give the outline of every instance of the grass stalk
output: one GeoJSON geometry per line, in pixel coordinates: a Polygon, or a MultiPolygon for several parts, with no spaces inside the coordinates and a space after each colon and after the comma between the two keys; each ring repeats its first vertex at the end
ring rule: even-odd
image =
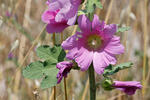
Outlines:
{"type": "Polygon", "coordinates": [[[147,12],[148,10],[147,9],[148,7],[147,6],[148,0],[144,0],[144,6],[143,4],[144,8],[144,25],[143,29],[144,35],[144,50],[143,63],[143,75],[142,79],[143,77],[142,81],[143,85],[142,92],[142,96],[144,99],[146,91],[145,85],[146,87],[145,83],[146,85],[146,62],[147,48],[148,37],[147,28],[148,28],[147,25],[148,20],[147,19],[147,14],[148,16],[147,12]]]}

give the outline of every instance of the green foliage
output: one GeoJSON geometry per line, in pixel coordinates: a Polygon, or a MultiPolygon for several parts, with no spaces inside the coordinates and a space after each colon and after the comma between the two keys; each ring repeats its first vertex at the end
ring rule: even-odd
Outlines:
{"type": "Polygon", "coordinates": [[[42,62],[38,61],[34,62],[28,65],[23,71],[23,76],[30,79],[38,79],[42,78],[43,74],[42,70],[43,70],[44,67],[42,62]]]}
{"type": "Polygon", "coordinates": [[[78,16],[83,15],[84,15],[88,14],[86,10],[79,10],[78,12],[78,16]]]}
{"type": "Polygon", "coordinates": [[[118,28],[117,32],[124,32],[130,30],[130,27],[122,27],[118,28]]]}
{"type": "Polygon", "coordinates": [[[88,0],[86,4],[86,7],[87,13],[91,13],[94,12],[95,8],[97,7],[102,9],[103,7],[100,1],[101,0],[88,0]]]}
{"type": "Polygon", "coordinates": [[[105,69],[103,74],[104,76],[111,75],[115,74],[116,73],[121,70],[128,68],[129,68],[134,64],[130,62],[126,62],[128,63],[123,63],[119,65],[114,66],[110,65],[105,69]]]}
{"type": "Polygon", "coordinates": [[[23,75],[25,78],[34,79],[38,79],[43,78],[41,82],[41,87],[42,89],[49,88],[56,85],[57,84],[57,80],[56,75],[57,77],[58,69],[56,68],[56,64],[59,62],[64,60],[66,54],[64,50],[60,47],[62,46],[57,46],[51,47],[47,45],[43,45],[43,46],[38,47],[36,51],[38,57],[44,60],[43,62],[39,61],[34,62],[30,64],[23,69],[23,75]]]}
{"type": "Polygon", "coordinates": [[[55,62],[62,61],[63,61],[66,54],[65,51],[60,47],[62,46],[55,46],[51,48],[51,47],[47,45],[43,45],[39,47],[38,47],[36,51],[38,57],[44,60],[50,59],[51,60],[55,62]]]}

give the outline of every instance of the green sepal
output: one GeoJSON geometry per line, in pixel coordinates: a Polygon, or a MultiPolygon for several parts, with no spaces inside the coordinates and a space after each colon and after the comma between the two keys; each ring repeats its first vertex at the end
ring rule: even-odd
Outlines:
{"type": "Polygon", "coordinates": [[[114,84],[112,79],[108,77],[103,80],[102,81],[102,86],[104,90],[110,91],[114,89],[113,84],[114,84]]]}

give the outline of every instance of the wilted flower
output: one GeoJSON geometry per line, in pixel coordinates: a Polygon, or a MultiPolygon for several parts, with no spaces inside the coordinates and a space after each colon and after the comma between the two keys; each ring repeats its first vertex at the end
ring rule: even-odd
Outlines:
{"type": "Polygon", "coordinates": [[[57,75],[57,79],[58,79],[57,83],[59,84],[61,81],[63,77],[67,77],[67,75],[70,71],[73,65],[73,63],[72,62],[64,61],[59,63],[55,66],[59,69],[59,73],[57,75]]]}
{"type": "Polygon", "coordinates": [[[48,6],[48,10],[47,10],[43,13],[42,18],[43,22],[47,23],[48,24],[47,27],[47,31],[48,33],[59,32],[63,31],[67,26],[72,25],[75,23],[77,15],[78,8],[80,4],[81,0],[53,0],[49,1],[49,0],[45,3],[48,4],[49,8],[48,6]]]}
{"type": "Polygon", "coordinates": [[[82,71],[83,71],[87,70],[92,62],[93,60],[93,65],[95,70],[98,74],[102,74],[105,68],[110,64],[114,65],[116,62],[116,60],[115,55],[124,53],[124,48],[122,44],[121,46],[120,40],[121,39],[113,34],[116,33],[117,29],[117,25],[113,24],[107,25],[103,22],[100,22],[98,16],[94,14],[94,18],[92,22],[90,22],[88,18],[84,15],[81,16],[79,16],[78,21],[79,26],[81,30],[81,32],[78,32],[74,35],[65,40],[62,44],[62,46],[65,50],[69,50],[69,51],[66,56],[68,59],[72,60],[74,59],[78,64],[78,65],[82,71]]]}
{"type": "Polygon", "coordinates": [[[142,84],[141,86],[140,82],[132,81],[128,81],[124,82],[120,81],[114,81],[114,82],[113,86],[118,89],[124,92],[129,95],[133,95],[137,89],[141,89],[142,88],[142,84]]]}

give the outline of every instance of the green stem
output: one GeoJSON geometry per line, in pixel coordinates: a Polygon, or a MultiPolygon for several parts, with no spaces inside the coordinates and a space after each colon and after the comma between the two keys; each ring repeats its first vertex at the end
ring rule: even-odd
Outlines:
{"type": "Polygon", "coordinates": [[[89,77],[90,91],[90,100],[96,100],[96,90],[95,77],[94,69],[92,63],[91,66],[89,68],[89,77]]]}

